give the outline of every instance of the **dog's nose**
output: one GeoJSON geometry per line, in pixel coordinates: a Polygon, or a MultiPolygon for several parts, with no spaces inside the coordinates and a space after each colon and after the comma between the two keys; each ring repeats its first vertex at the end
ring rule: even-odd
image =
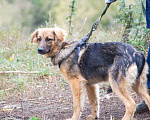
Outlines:
{"type": "Polygon", "coordinates": [[[38,48],[38,52],[40,53],[44,51],[44,49],[42,48],[38,48]]]}

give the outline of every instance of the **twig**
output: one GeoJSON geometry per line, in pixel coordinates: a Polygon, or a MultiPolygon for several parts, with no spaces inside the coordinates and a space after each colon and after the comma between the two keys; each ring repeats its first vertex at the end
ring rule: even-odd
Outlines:
{"type": "Polygon", "coordinates": [[[79,31],[80,34],[87,20],[87,17],[86,17],[80,30],[79,29],[80,33],[79,31]]]}
{"type": "Polygon", "coordinates": [[[12,73],[17,74],[37,74],[41,72],[37,71],[32,71],[28,72],[22,71],[0,71],[0,74],[8,74],[12,73]]]}

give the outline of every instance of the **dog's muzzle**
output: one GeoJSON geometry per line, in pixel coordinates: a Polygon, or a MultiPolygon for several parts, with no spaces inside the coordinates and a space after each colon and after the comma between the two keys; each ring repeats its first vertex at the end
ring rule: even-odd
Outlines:
{"type": "Polygon", "coordinates": [[[38,53],[41,54],[46,54],[50,52],[50,49],[48,50],[47,51],[42,48],[38,48],[38,53]]]}

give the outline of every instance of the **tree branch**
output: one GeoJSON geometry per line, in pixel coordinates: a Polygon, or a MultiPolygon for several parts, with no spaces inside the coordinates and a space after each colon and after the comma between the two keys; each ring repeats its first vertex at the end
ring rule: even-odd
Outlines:
{"type": "Polygon", "coordinates": [[[12,73],[17,74],[37,74],[41,72],[37,71],[31,71],[27,72],[23,71],[0,71],[0,74],[8,74],[12,73]]]}

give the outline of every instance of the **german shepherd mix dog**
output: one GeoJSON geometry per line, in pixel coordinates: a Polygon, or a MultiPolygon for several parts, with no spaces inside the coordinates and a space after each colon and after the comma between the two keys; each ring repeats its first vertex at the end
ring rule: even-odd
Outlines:
{"type": "Polygon", "coordinates": [[[113,90],[124,103],[126,110],[125,114],[122,120],[129,120],[133,119],[134,113],[136,108],[136,104],[131,96],[130,91],[132,89],[141,97],[142,97],[150,109],[150,97],[147,91],[147,82],[148,66],[142,53],[132,46],[128,44],[119,42],[96,43],[90,43],[85,47],[83,47],[79,53],[76,47],[79,42],[73,40],[67,41],[64,39],[65,35],[65,31],[59,28],[41,28],[36,30],[32,35],[32,42],[35,42],[39,44],[38,53],[44,55],[48,58],[51,58],[52,63],[59,66],[60,71],[65,77],[70,85],[72,91],[73,99],[73,104],[74,112],[71,120],[79,120],[80,118],[84,100],[84,94],[86,90],[88,97],[90,103],[92,107],[92,114],[88,116],[87,120],[93,120],[99,117],[99,90],[98,83],[104,81],[109,81],[111,86],[113,90]]]}

